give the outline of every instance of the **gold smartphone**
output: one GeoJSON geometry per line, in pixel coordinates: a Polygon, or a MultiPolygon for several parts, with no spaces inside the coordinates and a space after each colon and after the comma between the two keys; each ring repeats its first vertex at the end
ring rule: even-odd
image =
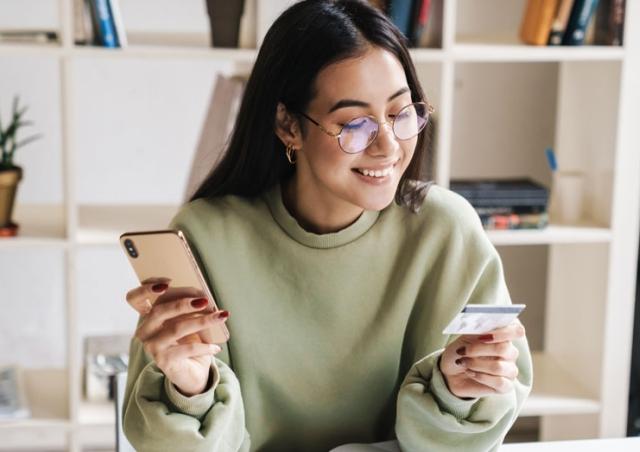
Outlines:
{"type": "MultiPolygon", "coordinates": [[[[183,233],[178,230],[161,230],[157,231],[140,231],[123,233],[120,237],[120,243],[141,284],[152,278],[167,278],[171,280],[170,287],[191,287],[201,290],[209,301],[209,306],[200,312],[214,312],[218,310],[211,292],[183,233]]],[[[221,322],[210,329],[200,333],[202,340],[208,343],[222,344],[229,339],[229,333],[225,324],[221,322]]]]}

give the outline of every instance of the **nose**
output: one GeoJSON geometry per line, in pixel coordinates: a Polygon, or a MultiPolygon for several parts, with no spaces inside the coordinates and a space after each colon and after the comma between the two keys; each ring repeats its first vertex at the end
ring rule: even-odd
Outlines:
{"type": "Polygon", "coordinates": [[[394,133],[392,123],[386,121],[379,123],[379,126],[377,135],[373,143],[367,148],[367,152],[372,156],[386,157],[397,152],[399,145],[394,133]]]}

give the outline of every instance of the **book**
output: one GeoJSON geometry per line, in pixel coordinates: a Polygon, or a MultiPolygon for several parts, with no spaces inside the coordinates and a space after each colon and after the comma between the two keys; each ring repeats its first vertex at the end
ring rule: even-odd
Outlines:
{"type": "Polygon", "coordinates": [[[389,12],[388,14],[390,19],[407,39],[409,39],[412,24],[413,0],[391,0],[389,3],[389,12]]]}
{"type": "Polygon", "coordinates": [[[532,45],[544,46],[548,43],[552,25],[555,17],[558,10],[559,0],[528,0],[521,24],[519,32],[520,39],[525,43],[532,45]]]}
{"type": "Polygon", "coordinates": [[[429,20],[431,0],[415,0],[414,5],[414,13],[413,11],[414,21],[410,33],[410,42],[413,47],[416,47],[420,45],[420,39],[426,28],[429,20]]]}
{"type": "Polygon", "coordinates": [[[598,0],[575,0],[563,39],[562,45],[568,45],[575,46],[584,44],[587,28],[598,4],[598,0]]]}
{"type": "Polygon", "coordinates": [[[31,417],[23,381],[21,369],[16,366],[8,366],[0,368],[0,420],[21,419],[31,417]]]}
{"type": "Polygon", "coordinates": [[[246,81],[243,77],[235,76],[231,77],[219,74],[216,79],[207,114],[201,129],[201,133],[188,178],[184,198],[187,202],[223,156],[229,136],[233,129],[242,98],[246,81]]]}
{"type": "Polygon", "coordinates": [[[562,39],[566,29],[574,0],[561,0],[555,17],[552,23],[550,34],[549,33],[548,45],[562,45],[562,39]]]}
{"type": "Polygon", "coordinates": [[[501,179],[453,180],[450,183],[450,189],[467,199],[474,208],[509,208],[519,212],[537,212],[546,210],[548,204],[549,192],[547,188],[527,178],[501,179]]]}
{"type": "Polygon", "coordinates": [[[111,16],[115,32],[117,44],[118,47],[124,48],[128,46],[128,42],[120,8],[119,0],[109,0],[109,4],[111,16]]]}
{"type": "Polygon", "coordinates": [[[443,7],[444,7],[442,0],[432,0],[429,2],[427,14],[426,23],[420,32],[419,36],[416,36],[416,47],[425,48],[438,48],[442,46],[443,7]]]}
{"type": "Polygon", "coordinates": [[[91,5],[92,21],[96,38],[94,42],[99,45],[109,48],[113,48],[117,47],[117,42],[113,23],[109,7],[108,0],[91,0],[90,5],[91,5]]]}
{"type": "Polygon", "coordinates": [[[541,213],[521,214],[514,213],[510,214],[499,214],[485,215],[479,214],[482,225],[485,230],[503,230],[526,229],[544,229],[548,224],[548,216],[547,212],[539,212],[541,213]]]}
{"type": "Polygon", "coordinates": [[[625,10],[625,0],[600,0],[595,15],[595,44],[604,45],[621,46],[623,41],[624,20],[625,10]]]}

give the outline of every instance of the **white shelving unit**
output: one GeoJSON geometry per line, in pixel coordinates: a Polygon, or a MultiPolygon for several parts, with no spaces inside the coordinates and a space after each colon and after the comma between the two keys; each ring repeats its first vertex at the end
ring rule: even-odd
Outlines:
{"type": "MultiPolygon", "coordinates": [[[[442,49],[411,49],[424,89],[438,112],[435,178],[442,186],[457,177],[530,176],[550,184],[542,149],[552,144],[562,168],[583,170],[585,177],[585,217],[575,225],[553,224],[543,231],[491,231],[488,235],[502,255],[514,301],[528,303],[524,318],[534,355],[535,386],[521,417],[539,417],[541,440],[625,436],[633,309],[640,198],[640,128],[640,2],[627,2],[625,47],[534,48],[518,44],[516,34],[525,0],[444,0],[442,49]]],[[[8,359],[27,367],[27,386],[33,413],[32,419],[0,423],[0,450],[39,449],[93,450],[114,448],[114,411],[110,403],[89,403],[83,399],[81,342],[83,335],[131,331],[136,318],[124,301],[124,294],[136,282],[117,246],[117,237],[126,230],[165,227],[180,204],[187,173],[216,72],[247,72],[256,58],[256,49],[231,50],[170,44],[137,45],[133,34],[126,50],[74,46],[71,33],[72,0],[58,0],[61,37],[60,45],[0,45],[0,66],[29,71],[26,86],[40,84],[39,64],[51,68],[58,92],[41,116],[59,118],[45,133],[52,137],[44,150],[34,143],[27,160],[14,218],[22,225],[19,238],[0,240],[1,287],[7,287],[10,298],[26,304],[37,319],[42,296],[18,281],[50,279],[63,290],[61,311],[52,319],[66,347],[35,363],[23,361],[27,349],[21,345],[22,329],[9,329],[12,348],[8,359]],[[50,253],[50,271],[28,274],[30,266],[11,265],[18,257],[35,261],[50,253]],[[53,152],[54,163],[44,163],[32,154],[53,152]],[[29,176],[40,168],[44,182],[29,176]]],[[[0,79],[0,101],[14,92],[14,79],[0,79]]],[[[0,328],[14,321],[10,304],[0,328]]],[[[32,106],[40,99],[24,96],[32,106]]],[[[1,350],[0,365],[7,359],[1,350]]]]}

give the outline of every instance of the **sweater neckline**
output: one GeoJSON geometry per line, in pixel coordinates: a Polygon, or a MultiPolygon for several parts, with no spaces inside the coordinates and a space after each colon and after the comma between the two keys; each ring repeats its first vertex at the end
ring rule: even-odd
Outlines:
{"type": "Polygon", "coordinates": [[[350,225],[336,232],[323,234],[317,234],[305,230],[289,212],[285,206],[282,197],[281,184],[279,182],[265,193],[265,200],[275,221],[283,230],[288,236],[303,245],[314,248],[321,248],[325,249],[339,247],[356,240],[367,232],[376,222],[381,212],[368,210],[364,210],[357,220],[350,225]]]}

